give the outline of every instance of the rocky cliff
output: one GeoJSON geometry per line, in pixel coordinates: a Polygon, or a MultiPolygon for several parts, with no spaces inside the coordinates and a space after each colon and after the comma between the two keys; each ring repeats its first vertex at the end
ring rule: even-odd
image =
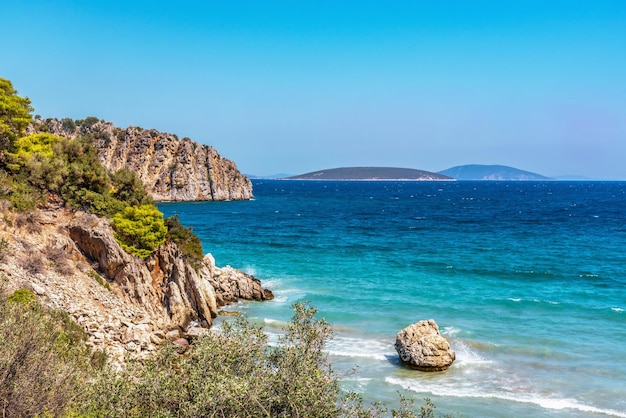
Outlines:
{"type": "Polygon", "coordinates": [[[148,130],[137,127],[119,128],[110,123],[90,117],[80,121],[50,119],[42,120],[38,118],[30,129],[34,131],[44,131],[73,138],[79,135],[89,135],[94,138],[101,162],[111,171],[126,169],[133,171],[141,180],[156,201],[236,200],[244,200],[253,198],[252,185],[249,179],[239,172],[234,162],[222,157],[213,147],[199,144],[188,138],[179,139],[176,135],[162,132],[152,129],[148,130]]]}
{"type": "Polygon", "coordinates": [[[262,288],[259,280],[236,269],[216,267],[212,257],[208,254],[196,270],[186,261],[175,244],[168,241],[145,260],[126,254],[115,240],[108,220],[85,212],[66,210],[52,195],[46,207],[27,213],[15,213],[7,210],[6,201],[0,200],[0,223],[0,277],[6,290],[11,291],[20,288],[30,288],[44,305],[65,311],[89,333],[88,344],[109,354],[114,363],[121,364],[127,354],[145,355],[166,339],[176,340],[194,335],[211,325],[221,306],[241,299],[258,300],[272,299],[271,292],[262,288]]]}

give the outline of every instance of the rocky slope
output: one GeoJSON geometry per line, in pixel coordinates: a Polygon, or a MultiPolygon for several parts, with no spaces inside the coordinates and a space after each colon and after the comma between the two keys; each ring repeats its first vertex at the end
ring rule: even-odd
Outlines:
{"type": "Polygon", "coordinates": [[[38,119],[31,128],[32,131],[44,131],[63,136],[74,137],[81,135],[90,135],[94,137],[101,161],[109,170],[114,171],[125,168],[134,172],[141,180],[156,201],[236,200],[244,200],[253,198],[252,185],[249,179],[239,172],[234,162],[222,157],[213,147],[199,144],[187,138],[180,139],[174,134],[160,132],[153,129],[147,130],[137,127],[119,128],[110,123],[90,117],[80,121],[49,119],[44,120],[38,119]]]}
{"type": "Polygon", "coordinates": [[[88,344],[109,354],[114,364],[122,364],[127,354],[146,355],[166,339],[186,342],[210,326],[220,307],[240,299],[259,300],[272,299],[271,292],[262,288],[259,280],[236,269],[216,267],[211,256],[207,255],[197,270],[185,261],[175,244],[167,242],[145,260],[126,254],[115,240],[107,219],[79,211],[73,212],[64,208],[51,196],[46,207],[29,213],[15,213],[7,210],[7,202],[0,200],[0,278],[3,288],[9,292],[19,288],[30,288],[44,305],[65,311],[86,330],[89,336],[88,344]]]}

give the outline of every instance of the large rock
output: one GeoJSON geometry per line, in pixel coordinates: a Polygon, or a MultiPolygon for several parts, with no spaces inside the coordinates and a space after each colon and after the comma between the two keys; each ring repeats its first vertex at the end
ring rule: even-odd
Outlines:
{"type": "Polygon", "coordinates": [[[206,276],[216,292],[217,302],[220,307],[230,303],[234,303],[241,299],[259,301],[275,299],[273,294],[270,290],[262,288],[260,280],[246,273],[228,266],[221,268],[215,266],[215,261],[211,254],[207,254],[203,260],[203,267],[207,272],[206,276]]]}
{"type": "Polygon", "coordinates": [[[241,299],[261,301],[274,298],[269,290],[263,289],[259,280],[238,270],[227,267],[222,269],[215,266],[213,258],[208,254],[199,269],[194,269],[174,243],[167,242],[156,250],[151,256],[144,260],[125,253],[115,240],[108,220],[92,214],[77,212],[68,225],[69,234],[74,243],[96,270],[100,272],[111,285],[112,290],[126,301],[144,308],[156,317],[163,318],[166,326],[186,329],[192,321],[197,321],[201,326],[210,327],[217,314],[218,308],[241,299]]]}
{"type": "Polygon", "coordinates": [[[56,119],[36,120],[30,131],[47,131],[61,136],[74,137],[81,135],[89,135],[94,138],[99,158],[105,167],[114,172],[125,168],[135,173],[156,201],[236,200],[245,200],[253,198],[252,185],[249,179],[239,172],[234,162],[221,156],[213,147],[197,143],[188,138],[179,139],[176,135],[138,127],[118,128],[109,122],[99,121],[93,117],[76,123],[64,123],[56,119]]]}
{"type": "Polygon", "coordinates": [[[420,321],[407,327],[398,333],[396,338],[395,347],[402,362],[412,368],[423,371],[441,371],[446,369],[452,364],[455,359],[455,352],[451,349],[447,340],[440,334],[438,326],[433,319],[420,321]]]}

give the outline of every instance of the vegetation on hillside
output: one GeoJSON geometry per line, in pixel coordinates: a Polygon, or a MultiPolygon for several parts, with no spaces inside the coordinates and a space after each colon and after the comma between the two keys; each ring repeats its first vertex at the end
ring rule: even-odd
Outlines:
{"type": "MultiPolygon", "coordinates": [[[[202,248],[196,236],[173,220],[168,223],[174,227],[169,236],[165,221],[139,179],[129,170],[122,170],[111,174],[99,161],[92,137],[85,135],[73,139],[42,132],[26,135],[26,129],[32,121],[30,100],[18,96],[10,81],[0,78],[0,179],[0,198],[8,199],[15,211],[28,211],[45,202],[50,195],[58,195],[66,206],[82,209],[111,218],[118,242],[127,252],[142,258],[147,257],[169,237],[175,242],[183,244],[181,248],[188,258],[197,266],[202,256],[202,248]]],[[[98,118],[85,118],[80,124],[94,124],[98,118]]],[[[63,119],[64,126],[75,127],[74,120],[63,119]]]]}
{"type": "MultiPolygon", "coordinates": [[[[43,308],[30,290],[19,289],[7,297],[0,279],[0,409],[2,416],[129,417],[157,416],[164,417],[243,416],[290,417],[375,417],[390,413],[395,417],[434,418],[433,405],[428,401],[420,412],[413,410],[410,402],[402,399],[400,409],[387,411],[379,405],[365,408],[362,398],[354,393],[342,394],[338,376],[330,365],[325,351],[326,343],[332,336],[332,329],[325,321],[315,318],[316,310],[307,304],[294,304],[295,314],[277,344],[270,344],[264,331],[241,318],[232,323],[224,323],[222,333],[211,332],[196,341],[185,355],[180,355],[172,344],[165,343],[152,358],[130,361],[122,371],[116,371],[104,364],[104,354],[91,352],[84,343],[86,338],[85,332],[64,313],[43,308]]],[[[164,220],[139,180],[130,172],[109,173],[99,162],[91,138],[87,136],[72,139],[44,133],[26,134],[26,128],[32,120],[30,100],[18,96],[10,81],[0,78],[0,199],[7,200],[14,211],[29,211],[50,200],[109,217],[122,247],[140,257],[146,257],[168,238],[177,243],[189,259],[197,266],[203,256],[200,240],[175,217],[164,220]]],[[[10,255],[7,242],[0,239],[0,259],[10,255]]]]}
{"type": "Polygon", "coordinates": [[[104,366],[101,353],[91,353],[83,343],[87,335],[64,312],[46,310],[38,304],[32,291],[21,289],[6,298],[0,289],[0,407],[3,416],[138,417],[151,416],[170,417],[247,416],[286,417],[379,417],[388,414],[401,418],[434,418],[434,405],[428,401],[419,413],[412,408],[412,403],[402,398],[400,408],[388,411],[380,405],[365,407],[361,397],[355,393],[342,394],[338,382],[339,377],[329,364],[324,349],[333,329],[324,321],[315,318],[316,310],[308,304],[294,304],[294,316],[276,345],[270,345],[264,331],[239,316],[236,322],[224,323],[222,333],[212,332],[200,338],[184,356],[178,354],[173,344],[163,345],[152,358],[130,361],[121,372],[104,366]]]}
{"type": "Polygon", "coordinates": [[[20,289],[7,297],[1,295],[2,289],[0,285],[0,408],[2,416],[13,417],[38,416],[62,416],[75,403],[89,377],[103,364],[96,359],[102,359],[101,355],[91,353],[84,344],[86,335],[82,328],[73,323],[65,312],[44,309],[37,303],[35,295],[27,289],[20,289]]]}

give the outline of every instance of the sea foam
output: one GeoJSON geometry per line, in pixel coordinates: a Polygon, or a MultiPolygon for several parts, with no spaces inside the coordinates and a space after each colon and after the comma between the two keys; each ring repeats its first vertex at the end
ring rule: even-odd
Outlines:
{"type": "Polygon", "coordinates": [[[431,382],[423,382],[416,380],[408,380],[392,377],[388,377],[384,380],[390,384],[401,386],[403,389],[412,391],[418,393],[428,393],[437,396],[464,398],[491,398],[522,403],[534,404],[543,408],[553,410],[574,409],[582,412],[586,412],[626,418],[626,412],[602,408],[599,408],[581,403],[574,399],[566,398],[553,398],[533,393],[513,393],[505,391],[489,390],[483,387],[471,386],[462,387],[455,384],[445,385],[432,385],[431,382]]]}

